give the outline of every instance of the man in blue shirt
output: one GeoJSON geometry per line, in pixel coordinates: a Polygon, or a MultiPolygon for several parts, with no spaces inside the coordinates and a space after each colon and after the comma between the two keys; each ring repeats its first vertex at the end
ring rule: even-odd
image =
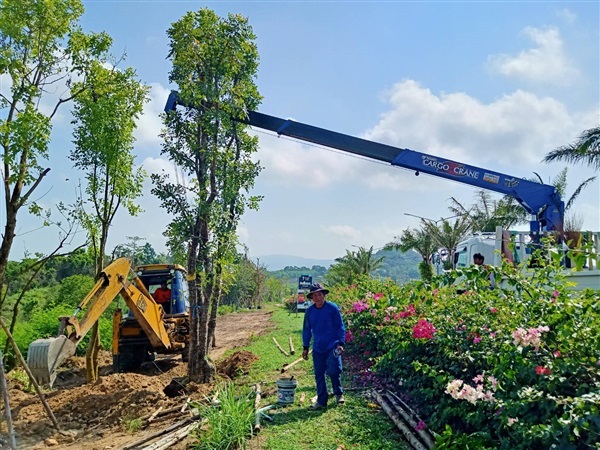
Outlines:
{"type": "Polygon", "coordinates": [[[344,350],[345,340],[345,328],[339,308],[335,303],[327,302],[325,296],[330,292],[317,282],[310,287],[309,298],[314,302],[305,312],[302,337],[303,341],[303,350],[302,357],[307,361],[311,338],[313,342],[313,365],[317,391],[317,402],[312,406],[313,410],[327,407],[328,395],[326,380],[326,374],[330,378],[334,394],[339,405],[344,403],[343,389],[341,385],[342,363],[341,354],[344,350]]]}

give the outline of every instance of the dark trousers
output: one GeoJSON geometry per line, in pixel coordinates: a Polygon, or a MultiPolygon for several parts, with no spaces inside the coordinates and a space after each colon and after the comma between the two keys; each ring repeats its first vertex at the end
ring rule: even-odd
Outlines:
{"type": "Polygon", "coordinates": [[[341,385],[342,363],[341,356],[335,356],[332,348],[329,352],[320,353],[313,350],[313,364],[317,393],[317,403],[324,406],[327,405],[328,395],[326,380],[326,374],[330,378],[334,395],[340,395],[344,393],[341,385]]]}

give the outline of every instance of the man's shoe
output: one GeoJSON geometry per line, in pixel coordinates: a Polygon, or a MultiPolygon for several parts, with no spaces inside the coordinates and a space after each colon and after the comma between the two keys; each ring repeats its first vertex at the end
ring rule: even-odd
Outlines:
{"type": "Polygon", "coordinates": [[[315,402],[315,403],[310,406],[309,409],[314,410],[326,409],[326,406],[315,402]]]}
{"type": "Polygon", "coordinates": [[[344,394],[341,394],[336,396],[337,400],[337,404],[339,404],[341,405],[345,403],[345,399],[343,395],[344,394]]]}

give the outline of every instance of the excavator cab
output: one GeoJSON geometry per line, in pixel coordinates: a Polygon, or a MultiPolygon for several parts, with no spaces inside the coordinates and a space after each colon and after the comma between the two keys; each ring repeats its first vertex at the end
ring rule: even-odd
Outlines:
{"type": "MultiPolygon", "coordinates": [[[[143,265],[137,266],[134,270],[137,275],[141,280],[148,291],[163,308],[166,315],[188,314],[189,308],[189,292],[185,269],[181,265],[163,264],[154,264],[152,265],[143,265]],[[165,301],[160,301],[155,293],[160,289],[164,283],[170,291],[170,297],[165,301]]],[[[131,310],[128,315],[132,317],[131,310]]]]}

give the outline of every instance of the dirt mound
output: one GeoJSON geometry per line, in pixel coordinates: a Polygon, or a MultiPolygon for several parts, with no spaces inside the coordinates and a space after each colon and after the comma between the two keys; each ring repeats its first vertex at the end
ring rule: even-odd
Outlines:
{"type": "MultiPolygon", "coordinates": [[[[50,448],[58,450],[102,450],[108,448],[119,448],[159,429],[163,429],[182,417],[171,417],[171,422],[155,420],[151,425],[134,433],[126,431],[128,422],[148,418],[160,408],[164,411],[172,409],[179,410],[188,398],[200,401],[211,394],[215,387],[209,384],[188,383],[182,397],[168,398],[162,390],[174,379],[187,376],[187,364],[183,363],[179,355],[163,355],[151,363],[145,363],[136,373],[112,373],[112,355],[107,350],[99,354],[100,378],[98,383],[91,385],[85,384],[85,358],[73,357],[62,366],[58,374],[54,390],[44,395],[64,434],[57,433],[42,404],[36,394],[29,391],[23,383],[9,377],[8,387],[12,414],[19,449],[38,450],[50,448]]],[[[212,349],[211,355],[217,362],[217,367],[226,367],[223,373],[231,378],[247,371],[251,363],[259,358],[253,353],[238,351],[221,363],[218,359],[227,351],[247,344],[250,338],[265,333],[273,326],[270,321],[271,313],[262,311],[223,315],[217,319],[217,347],[212,349]]],[[[178,444],[174,450],[186,448],[184,444],[178,444]]]]}
{"type": "Polygon", "coordinates": [[[220,374],[225,375],[231,379],[233,379],[239,376],[247,374],[253,362],[259,359],[259,356],[247,351],[244,350],[236,352],[221,362],[217,364],[217,370],[220,374]]]}

